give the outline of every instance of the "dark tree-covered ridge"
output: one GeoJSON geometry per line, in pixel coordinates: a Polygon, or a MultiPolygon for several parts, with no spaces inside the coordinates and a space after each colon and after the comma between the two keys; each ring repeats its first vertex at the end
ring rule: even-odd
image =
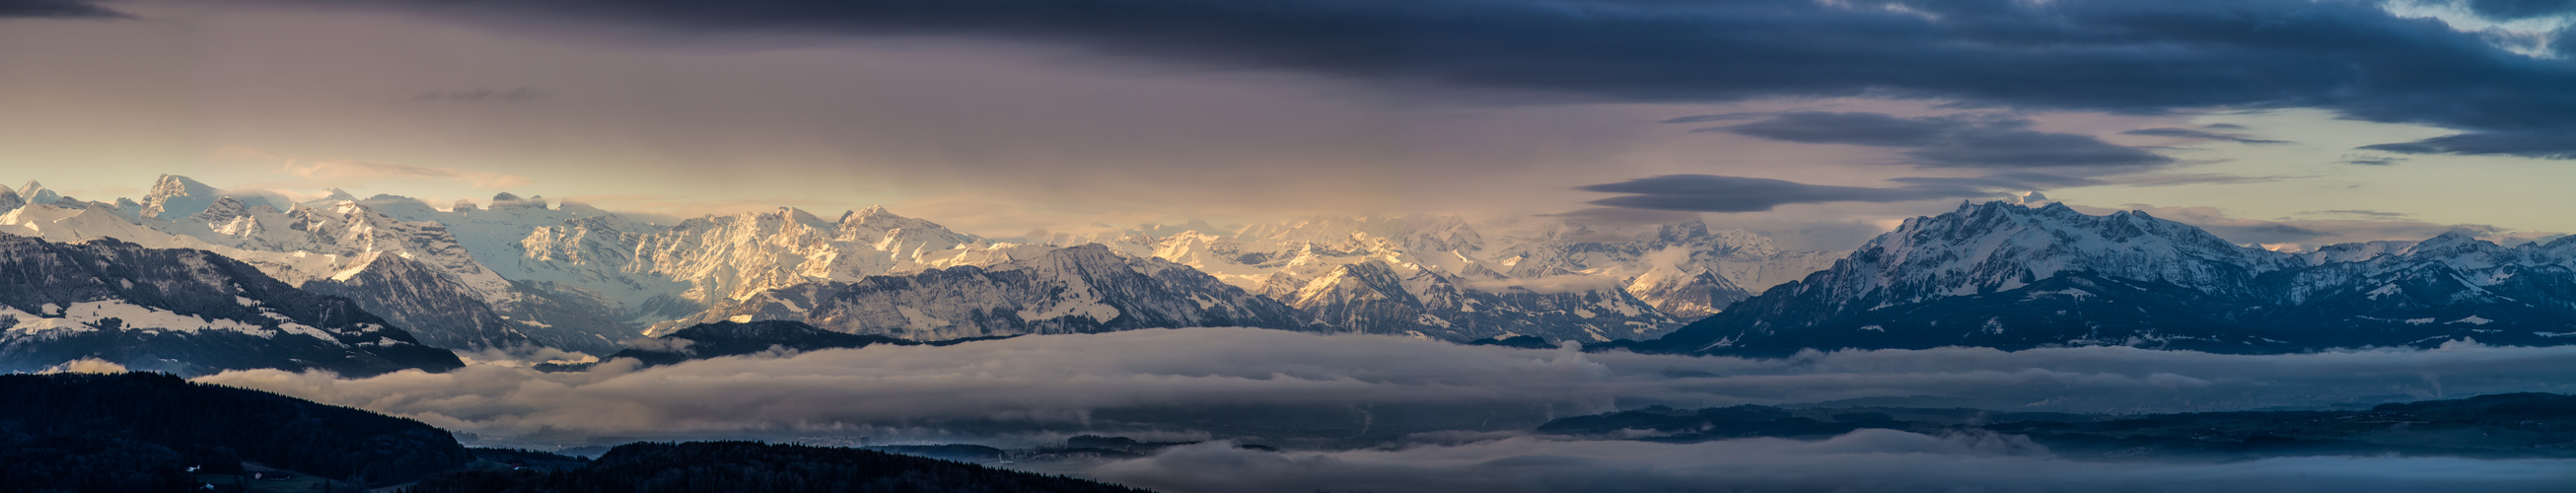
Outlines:
{"type": "Polygon", "coordinates": [[[121,491],[160,491],[188,480],[178,473],[191,465],[207,467],[209,472],[227,472],[243,460],[285,469],[372,484],[393,484],[461,466],[472,457],[448,432],[419,422],[258,391],[193,383],[162,373],[126,373],[122,374],[0,374],[0,460],[0,490],[121,491]]]}

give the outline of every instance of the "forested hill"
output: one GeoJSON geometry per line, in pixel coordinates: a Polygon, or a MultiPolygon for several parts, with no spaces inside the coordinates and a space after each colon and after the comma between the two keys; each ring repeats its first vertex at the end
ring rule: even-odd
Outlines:
{"type": "Polygon", "coordinates": [[[472,456],[446,431],[419,422],[251,390],[193,383],[165,373],[127,373],[119,374],[0,374],[0,465],[0,491],[183,491],[199,485],[184,471],[198,465],[212,472],[227,472],[246,461],[333,478],[376,484],[398,483],[464,465],[472,456]]]}
{"type": "Polygon", "coordinates": [[[1147,491],[1079,479],[989,468],[970,464],[859,449],[737,442],[693,442],[689,443],[636,443],[615,447],[588,465],[567,470],[458,471],[431,476],[406,490],[415,493],[747,493],[860,492],[1037,493],[1141,493],[1147,491]]]}

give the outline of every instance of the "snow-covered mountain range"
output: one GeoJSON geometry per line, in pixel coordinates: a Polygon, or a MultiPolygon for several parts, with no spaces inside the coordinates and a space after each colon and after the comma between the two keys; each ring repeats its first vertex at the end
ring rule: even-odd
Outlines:
{"type": "MultiPolygon", "coordinates": [[[[1147,226],[1101,236],[987,239],[874,207],[826,218],[794,208],[695,218],[668,224],[639,220],[576,203],[502,193],[484,205],[464,201],[442,208],[408,197],[381,195],[364,198],[333,189],[325,198],[297,203],[264,191],[231,192],[178,176],[162,176],[143,198],[101,202],[65,198],[35,183],[0,193],[0,232],[67,242],[111,237],[153,247],[203,249],[243,261],[303,289],[348,297],[436,346],[470,350],[538,346],[606,355],[628,339],[697,322],[783,316],[784,301],[834,284],[936,282],[956,267],[976,267],[987,277],[1018,270],[1052,252],[1098,243],[1123,264],[1171,263],[1218,281],[1183,287],[1185,299],[1228,300],[1224,315],[1137,319],[1103,327],[1217,323],[1400,334],[1459,341],[1514,335],[1585,341],[1653,337],[1793,274],[1822,267],[1836,254],[1780,251],[1762,237],[1688,222],[1623,233],[1562,221],[1539,221],[1492,235],[1456,215],[1321,217],[1283,223],[1218,227],[1201,223],[1147,226]],[[1401,279],[1385,295],[1413,315],[1353,318],[1361,282],[1383,270],[1401,279]],[[1268,302],[1234,300],[1238,291],[1268,302]]],[[[850,331],[946,338],[963,329],[921,330],[908,318],[851,312],[821,325],[850,331]]],[[[976,310],[1073,301],[1037,299],[1006,301],[945,296],[941,302],[976,310]]],[[[1066,329],[1000,324],[976,335],[1066,329]]]]}
{"type": "Polygon", "coordinates": [[[1915,218],[1863,246],[1833,267],[1777,288],[1641,347],[1668,351],[1779,355],[1807,348],[1912,348],[1959,345],[2014,349],[2058,345],[2131,345],[2227,352],[2293,352],[2337,347],[2429,346],[2466,338],[2488,343],[2544,345],[2576,343],[2576,238],[2506,247],[2455,232],[2419,242],[2383,242],[2337,245],[2304,254],[2236,246],[2198,228],[2129,210],[2100,216],[2083,214],[2059,203],[2038,207],[1993,202],[1967,205],[1941,216],[1915,218]]]}
{"type": "Polygon", "coordinates": [[[1310,326],[1297,312],[1276,301],[1250,294],[1191,268],[1155,258],[1138,258],[1117,254],[1098,244],[1056,249],[987,267],[964,266],[899,276],[871,276],[852,282],[819,282],[765,291],[671,325],[680,326],[723,321],[791,320],[846,333],[887,335],[912,340],[934,340],[1027,334],[1088,333],[1150,328],[1232,326],[1303,330],[1334,330],[1327,326],[1310,326]]]}
{"type": "Polygon", "coordinates": [[[297,371],[317,368],[360,377],[411,368],[442,371],[463,365],[450,351],[419,344],[413,337],[345,299],[312,294],[270,278],[253,266],[202,250],[158,249],[107,239],[67,245],[24,236],[0,235],[0,371],[34,371],[83,359],[103,360],[133,369],[197,375],[228,369],[275,368],[297,371]]]}
{"type": "Polygon", "coordinates": [[[182,177],[164,175],[151,189],[152,193],[133,206],[63,199],[51,204],[30,204],[0,215],[0,232],[66,242],[113,238],[155,248],[198,248],[243,261],[290,285],[345,296],[399,326],[414,328],[425,344],[454,349],[486,349],[538,344],[580,351],[611,351],[633,331],[615,327],[591,331],[567,331],[536,320],[511,320],[497,309],[525,304],[542,294],[529,292],[478,263],[441,223],[401,221],[354,202],[290,204],[282,211],[267,198],[222,196],[211,187],[182,177]]]}
{"type": "Polygon", "coordinates": [[[1310,312],[1316,322],[1371,333],[1407,334],[1461,342],[1516,334],[1585,342],[1651,338],[1777,282],[1785,274],[1810,272],[1830,264],[1839,253],[1781,251],[1768,239],[1738,230],[1712,230],[1696,220],[1631,231],[1556,220],[1478,226],[1457,215],[1323,216],[1296,221],[1217,228],[1202,223],[1142,228],[1110,235],[1060,236],[1038,240],[1054,244],[1096,242],[1130,255],[1162,258],[1206,272],[1225,282],[1310,312]]]}
{"type": "MultiPolygon", "coordinates": [[[[341,193],[299,203],[267,191],[229,191],[177,176],[162,176],[142,198],[87,202],[34,184],[0,191],[0,234],[69,243],[198,250],[235,261],[300,292],[337,296],[432,347],[474,351],[556,349],[608,355],[633,340],[699,324],[795,321],[834,331],[918,340],[1219,325],[1403,335],[1460,342],[1524,336],[1671,352],[1781,354],[1809,348],[1969,345],[2009,348],[2114,344],[2240,352],[2299,351],[2330,347],[2430,345],[2467,337],[2490,343],[2565,344],[2576,336],[2576,239],[2505,247],[2461,234],[2420,241],[2338,245],[2303,254],[2237,246],[2197,228],[2131,211],[2089,216],[2062,205],[1964,204],[1953,213],[1913,219],[1851,253],[1785,251],[1759,235],[1687,221],[1656,225],[1589,224],[1550,216],[1477,222],[1446,214],[1328,216],[1276,223],[1147,225],[1095,234],[989,239],[873,207],[827,217],[792,208],[668,221],[643,220],[580,204],[507,194],[440,207],[407,197],[341,193]]],[[[69,318],[32,304],[19,310],[37,318],[69,318]]]]}

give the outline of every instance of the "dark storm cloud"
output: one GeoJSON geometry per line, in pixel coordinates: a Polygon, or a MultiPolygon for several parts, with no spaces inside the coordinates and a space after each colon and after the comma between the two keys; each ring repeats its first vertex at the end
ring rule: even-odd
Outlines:
{"type": "Polygon", "coordinates": [[[2362,149],[2414,154],[2507,155],[2556,159],[2576,159],[2576,135],[2571,135],[2568,130],[2545,131],[2483,132],[2451,135],[2412,142],[2363,146],[2362,149]]]}
{"type": "MultiPolygon", "coordinates": [[[[2576,137],[2576,70],[2567,60],[2520,55],[2497,47],[2481,34],[2457,32],[2438,20],[2394,16],[2375,2],[2347,0],[2185,0],[2138,2],[2035,2],[2004,0],[1750,0],[1723,2],[1608,0],[1304,0],[1253,2],[1206,0],[867,0],[834,2],[673,0],[376,0],[381,3],[519,19],[536,13],[712,32],[804,32],[969,36],[1033,40],[1226,67],[1288,69],[1375,79],[1557,93],[1612,101],[1723,101],[1762,97],[1883,97],[1933,99],[1971,106],[2156,113],[2185,108],[2325,108],[2361,120],[2441,126],[2474,135],[2508,135],[2520,145],[2465,145],[2479,136],[2422,142],[2405,152],[2461,152],[2568,158],[2576,137]]],[[[2540,3],[2492,2],[2487,12],[2536,12],[2540,3]]],[[[1978,161],[2020,157],[1938,152],[1939,157],[1978,161]]]]}
{"type": "Polygon", "coordinates": [[[2215,140],[2257,145],[2291,144],[2291,141],[2260,139],[2232,133],[2215,132],[2203,129],[2171,128],[2161,128],[2140,129],[2121,132],[2125,134],[2182,138],[2196,140],[2215,140]]]}
{"type": "Polygon", "coordinates": [[[2129,167],[2168,164],[2174,160],[2145,150],[2107,143],[2091,136],[2033,131],[2031,120],[1995,114],[1965,114],[1911,118],[1860,112],[1793,112],[1750,123],[1704,129],[1792,142],[1902,148],[1912,164],[1951,167],[2129,167]]]}
{"type": "Polygon", "coordinates": [[[1586,191],[1629,194],[1588,202],[1597,205],[1625,208],[1705,212],[1747,212],[1766,211],[1780,205],[1839,202],[1899,202],[1942,198],[1983,197],[1994,193],[1969,187],[1935,185],[1883,188],[1813,185],[1774,179],[1710,175],[1684,174],[1634,179],[1624,182],[1583,186],[1575,189],[1586,191]]]}
{"type": "Polygon", "coordinates": [[[102,6],[97,2],[85,0],[0,0],[0,18],[21,17],[56,18],[131,18],[128,14],[102,6]]]}
{"type": "Polygon", "coordinates": [[[2369,166],[2393,166],[2407,160],[2406,158],[2394,157],[2366,156],[2351,156],[2336,163],[2345,164],[2369,166]]]}

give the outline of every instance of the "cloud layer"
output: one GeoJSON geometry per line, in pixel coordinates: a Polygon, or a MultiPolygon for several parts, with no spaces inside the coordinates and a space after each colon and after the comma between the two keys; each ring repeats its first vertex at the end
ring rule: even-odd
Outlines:
{"type": "Polygon", "coordinates": [[[19,17],[54,18],[128,18],[128,14],[103,6],[98,2],[86,0],[0,0],[0,18],[19,17]]]}
{"type": "MultiPolygon", "coordinates": [[[[2032,172],[2010,172],[1971,177],[1903,177],[1887,179],[1900,185],[1893,187],[1865,187],[1816,185],[1776,179],[1698,174],[1677,174],[1634,179],[1624,182],[1579,186],[1576,190],[1627,195],[1589,201],[1590,204],[1619,208],[1667,211],[1715,212],[1763,212],[1782,205],[1848,202],[1883,203],[1938,199],[2002,198],[2013,192],[2041,190],[2059,187],[2103,184],[2107,181],[2032,172]]],[[[1603,218],[1619,222],[1621,215],[1591,209],[1568,217],[1603,218]]]]}
{"type": "Polygon", "coordinates": [[[2141,149],[2111,144],[2091,136],[2030,130],[2034,122],[2027,119],[1991,114],[1964,114],[1911,118],[1864,112],[1792,112],[1749,123],[1705,129],[1792,142],[1830,144],[1846,144],[1904,149],[1910,164],[1941,167],[2063,167],[2067,168],[2144,167],[2173,163],[2173,159],[2141,149]]]}
{"type": "Polygon", "coordinates": [[[1014,338],[938,347],[874,347],[779,356],[722,358],[643,370],[615,361],[583,373],[552,373],[478,365],[446,374],[404,372],[363,379],[263,370],[228,372],[200,379],[414,418],[504,444],[582,444],[605,440],[723,436],[870,436],[1012,444],[995,429],[1028,436],[1144,430],[1211,438],[1326,434],[1353,437],[1449,430],[1525,430],[1547,419],[1653,404],[1691,407],[1929,396],[2001,409],[2150,412],[2321,405],[2395,394],[2417,399],[2514,391],[2576,392],[2576,347],[2520,348],[2457,344],[2434,350],[2381,350],[2269,356],[2220,355],[2113,347],[2000,351],[1962,347],[1915,351],[1850,351],[1767,360],[1513,349],[1376,336],[1332,336],[1254,329],[1182,329],[1014,338]]]}
{"type": "Polygon", "coordinates": [[[2012,436],[1976,435],[1937,437],[1890,430],[1868,429],[1821,441],[1749,439],[1683,444],[1612,441],[1564,441],[1525,437],[1460,444],[1322,453],[1264,453],[1215,444],[1180,447],[1146,458],[1101,465],[1086,475],[1169,492],[1248,492],[1380,491],[1541,493],[1545,492],[1767,492],[1771,491],[1930,492],[2356,492],[2469,491],[2520,492],[2559,491],[2576,480],[2570,461],[2373,458],[2285,458],[2215,464],[2081,462],[2051,458],[2043,448],[2012,436]]]}
{"type": "MultiPolygon", "coordinates": [[[[1279,68],[1366,79],[1538,92],[1625,101],[1727,101],[1767,97],[1891,97],[2022,108],[2149,113],[2212,107],[2263,108],[2314,107],[2369,121],[2422,124],[2462,130],[2462,135],[2382,147],[2393,152],[2495,154],[2567,159],[2576,146],[2576,68],[2567,59],[2513,53],[2483,33],[2459,31],[2439,20],[2395,15],[2375,1],[2191,0],[2147,2],[2025,2],[1996,0],[1667,2],[1495,0],[1234,2],[1209,0],[858,2],[591,1],[455,1],[379,0],[384,4],[511,17],[535,13],[614,24],[638,22],[701,32],[754,33],[786,32],[966,36],[1074,44],[1112,52],[1226,67],[1279,68]]],[[[2502,1],[2477,2],[2473,10],[2495,17],[2523,17],[2564,11],[2557,3],[2502,1]]],[[[2550,37],[2576,37],[2564,28],[2550,37]]]]}

